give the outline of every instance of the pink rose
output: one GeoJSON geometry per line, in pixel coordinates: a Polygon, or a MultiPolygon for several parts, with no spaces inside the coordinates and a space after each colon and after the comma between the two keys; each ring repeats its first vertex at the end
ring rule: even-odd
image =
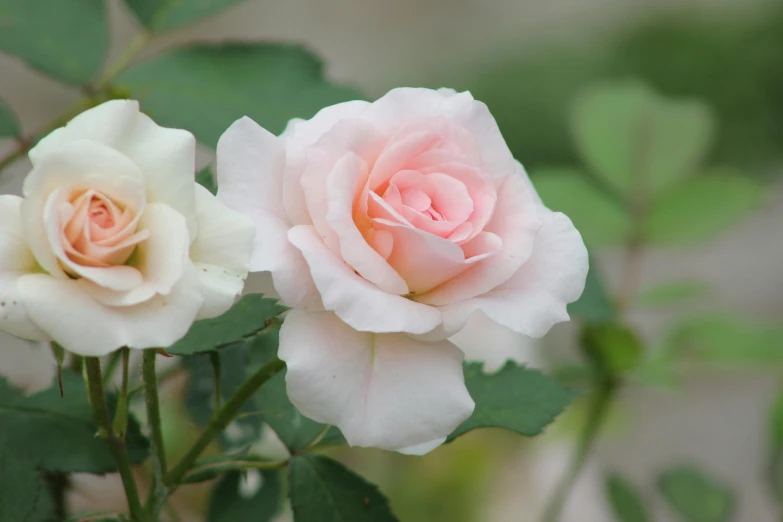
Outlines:
{"type": "Polygon", "coordinates": [[[555,324],[569,319],[565,307],[582,293],[587,270],[587,252],[579,234],[565,215],[549,211],[539,199],[522,166],[512,156],[486,106],[467,93],[404,88],[394,90],[375,102],[353,101],[325,108],[309,121],[293,120],[278,139],[246,117],[232,124],[218,143],[219,199],[252,218],[258,229],[250,270],[270,272],[283,302],[294,308],[283,325],[279,355],[288,364],[287,383],[290,399],[307,417],[339,427],[350,444],[420,452],[434,448],[473,411],[474,404],[464,386],[461,351],[446,339],[460,330],[473,313],[480,312],[516,332],[539,338],[555,324]]]}

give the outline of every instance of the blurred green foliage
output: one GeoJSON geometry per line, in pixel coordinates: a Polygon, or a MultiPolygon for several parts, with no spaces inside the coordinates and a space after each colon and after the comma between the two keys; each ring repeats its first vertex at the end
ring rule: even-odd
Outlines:
{"type": "Polygon", "coordinates": [[[682,522],[728,522],[731,518],[734,511],[735,502],[732,492],[722,484],[716,481],[697,468],[686,466],[678,466],[665,471],[659,478],[657,484],[660,492],[671,508],[679,517],[682,522]]]}
{"type": "Polygon", "coordinates": [[[624,478],[616,474],[611,474],[606,479],[606,491],[609,502],[617,522],[650,522],[650,518],[644,506],[639,493],[634,485],[624,478]]]}

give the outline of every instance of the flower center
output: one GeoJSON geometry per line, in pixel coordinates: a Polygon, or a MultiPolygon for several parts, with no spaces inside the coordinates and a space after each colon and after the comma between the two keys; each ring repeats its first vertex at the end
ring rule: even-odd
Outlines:
{"type": "Polygon", "coordinates": [[[89,213],[92,224],[104,229],[114,227],[115,221],[105,201],[94,198],[90,202],[89,213]]]}

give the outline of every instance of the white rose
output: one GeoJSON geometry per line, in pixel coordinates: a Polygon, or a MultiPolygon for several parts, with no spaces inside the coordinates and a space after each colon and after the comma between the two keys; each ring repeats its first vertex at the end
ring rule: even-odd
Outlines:
{"type": "Polygon", "coordinates": [[[196,319],[214,317],[228,310],[245,284],[255,230],[252,221],[225,206],[194,180],[195,138],[187,131],[160,127],[140,111],[137,101],[116,100],[88,110],[42,140],[29,154],[33,167],[24,182],[23,198],[9,195],[0,196],[0,329],[29,340],[54,340],[71,352],[98,357],[124,346],[135,348],[167,347],[182,337],[196,319]]]}

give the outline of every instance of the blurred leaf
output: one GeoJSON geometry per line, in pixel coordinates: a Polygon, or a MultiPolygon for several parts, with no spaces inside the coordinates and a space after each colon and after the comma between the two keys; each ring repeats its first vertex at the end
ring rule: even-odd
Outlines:
{"type": "Polygon", "coordinates": [[[207,165],[196,174],[196,182],[198,183],[208,190],[214,195],[217,193],[217,187],[211,165],[207,165]]]}
{"type": "Polygon", "coordinates": [[[45,488],[40,476],[37,461],[30,457],[21,458],[12,453],[2,440],[0,440],[0,522],[33,522],[33,517],[39,498],[46,495],[45,488]]]}
{"type": "Polygon", "coordinates": [[[596,362],[611,375],[619,375],[627,373],[634,369],[640,364],[644,352],[644,348],[640,339],[630,327],[617,323],[604,323],[602,324],[588,324],[583,327],[581,338],[581,344],[591,357],[596,362]]]}
{"type": "Polygon", "coordinates": [[[688,280],[681,281],[673,281],[660,284],[647,288],[636,297],[639,305],[653,307],[667,306],[685,301],[691,300],[706,296],[709,290],[709,285],[703,282],[688,280]]]}
{"type": "Polygon", "coordinates": [[[397,522],[396,517],[392,513],[386,499],[375,486],[346,468],[342,464],[323,456],[311,454],[291,458],[289,466],[289,491],[295,522],[397,522]]]}
{"type": "Polygon", "coordinates": [[[448,438],[449,442],[474,429],[481,428],[504,428],[530,437],[539,435],[563,410],[579,393],[564,388],[556,381],[537,370],[525,368],[509,361],[494,374],[484,373],[483,362],[464,363],[464,373],[466,386],[476,405],[472,416],[462,423],[448,438]]]}
{"type": "Polygon", "coordinates": [[[0,139],[19,136],[21,132],[15,116],[9,107],[0,99],[0,139]]]}
{"type": "Polygon", "coordinates": [[[669,349],[679,356],[691,355],[703,360],[731,365],[740,363],[759,364],[767,364],[783,361],[783,325],[775,325],[749,321],[729,316],[717,315],[709,315],[685,319],[674,326],[668,337],[669,349]]]}
{"type": "MultiPolygon", "coordinates": [[[[25,396],[0,379],[0,423],[5,449],[18,458],[30,458],[38,461],[41,468],[52,471],[93,473],[98,474],[116,471],[116,465],[106,443],[96,436],[98,429],[94,422],[84,383],[81,376],[68,372],[63,372],[64,397],[60,396],[59,387],[55,386],[29,396],[25,396]]],[[[128,451],[132,463],[140,463],[148,455],[148,442],[141,434],[139,425],[132,416],[129,420],[127,438],[128,451]]],[[[116,404],[116,394],[107,394],[112,415],[116,404]]]]}
{"type": "Polygon", "coordinates": [[[222,133],[236,120],[246,115],[274,134],[280,134],[291,117],[310,118],[321,108],[340,102],[362,98],[355,90],[330,84],[324,79],[322,62],[306,50],[294,46],[278,44],[227,44],[216,46],[196,46],[170,51],[130,69],[117,80],[117,86],[129,89],[135,97],[141,100],[145,112],[162,125],[190,129],[201,143],[214,147],[222,133]]]}
{"type": "Polygon", "coordinates": [[[568,306],[568,312],[581,319],[586,322],[597,323],[609,321],[613,319],[616,315],[616,310],[606,291],[602,278],[601,278],[595,258],[591,256],[589,263],[589,269],[586,280],[584,291],[578,300],[568,306]]]}
{"type": "Polygon", "coordinates": [[[770,412],[770,427],[772,446],[779,446],[783,447],[783,390],[781,390],[776,398],[776,399],[770,412]]]}
{"type": "Polygon", "coordinates": [[[646,222],[646,238],[655,243],[687,243],[708,239],[734,224],[757,206],[762,188],[757,181],[726,171],[717,171],[686,182],[664,195],[654,203],[646,222]]]}
{"type": "Polygon", "coordinates": [[[697,469],[685,466],[680,466],[664,472],[658,479],[658,486],[659,490],[671,508],[682,518],[683,522],[725,522],[731,519],[733,511],[734,501],[732,492],[697,469]]]}
{"type": "Polygon", "coordinates": [[[608,498],[617,522],[649,522],[651,519],[649,517],[638,492],[632,484],[618,475],[614,474],[607,477],[606,483],[606,487],[608,498]]]}
{"type": "Polygon", "coordinates": [[[766,478],[771,491],[779,503],[783,503],[783,445],[777,445],[772,448],[770,460],[767,469],[766,478]]]}
{"type": "Polygon", "coordinates": [[[79,85],[89,83],[101,69],[109,40],[105,2],[100,0],[5,0],[0,3],[0,50],[16,55],[33,67],[66,82],[79,85]]]}
{"type": "MultiPolygon", "coordinates": [[[[198,426],[205,427],[212,416],[215,406],[215,375],[208,355],[199,354],[183,358],[189,374],[188,384],[186,390],[185,404],[188,412],[198,426]]],[[[226,451],[234,451],[248,446],[260,438],[263,418],[259,413],[255,402],[252,398],[244,403],[237,416],[219,436],[221,447],[226,451]]],[[[247,348],[245,343],[237,343],[225,347],[216,353],[220,360],[221,394],[224,403],[243,384],[247,377],[246,366],[246,356],[247,348]]]]}
{"type": "Polygon", "coordinates": [[[125,0],[129,7],[134,13],[141,24],[150,30],[155,31],[169,30],[186,25],[221,11],[234,4],[241,2],[243,0],[125,0]]]}
{"type": "Polygon", "coordinates": [[[264,470],[250,469],[245,472],[233,471],[226,474],[216,485],[210,500],[207,522],[237,522],[241,521],[266,522],[272,520],[282,508],[284,498],[283,487],[281,483],[281,472],[277,470],[270,471],[264,470]]]}
{"type": "Polygon", "coordinates": [[[565,213],[573,222],[587,244],[593,246],[624,243],[630,234],[630,221],[625,209],[608,194],[591,184],[584,174],[572,169],[538,169],[533,173],[532,178],[537,191],[546,205],[553,210],[565,213]]]}
{"type": "Polygon", "coordinates": [[[276,299],[265,298],[260,294],[250,294],[242,297],[228,312],[216,318],[196,321],[184,338],[165,350],[170,354],[187,355],[212,351],[224,346],[243,340],[257,333],[268,325],[270,320],[287,309],[278,303],[276,299]]]}
{"type": "Polygon", "coordinates": [[[655,195],[677,183],[681,179],[693,173],[707,152],[714,132],[714,122],[709,109],[700,102],[668,100],[659,96],[645,85],[637,82],[624,81],[598,85],[588,89],[577,99],[574,110],[573,131],[580,154],[595,174],[621,195],[630,196],[637,191],[655,195]]]}

